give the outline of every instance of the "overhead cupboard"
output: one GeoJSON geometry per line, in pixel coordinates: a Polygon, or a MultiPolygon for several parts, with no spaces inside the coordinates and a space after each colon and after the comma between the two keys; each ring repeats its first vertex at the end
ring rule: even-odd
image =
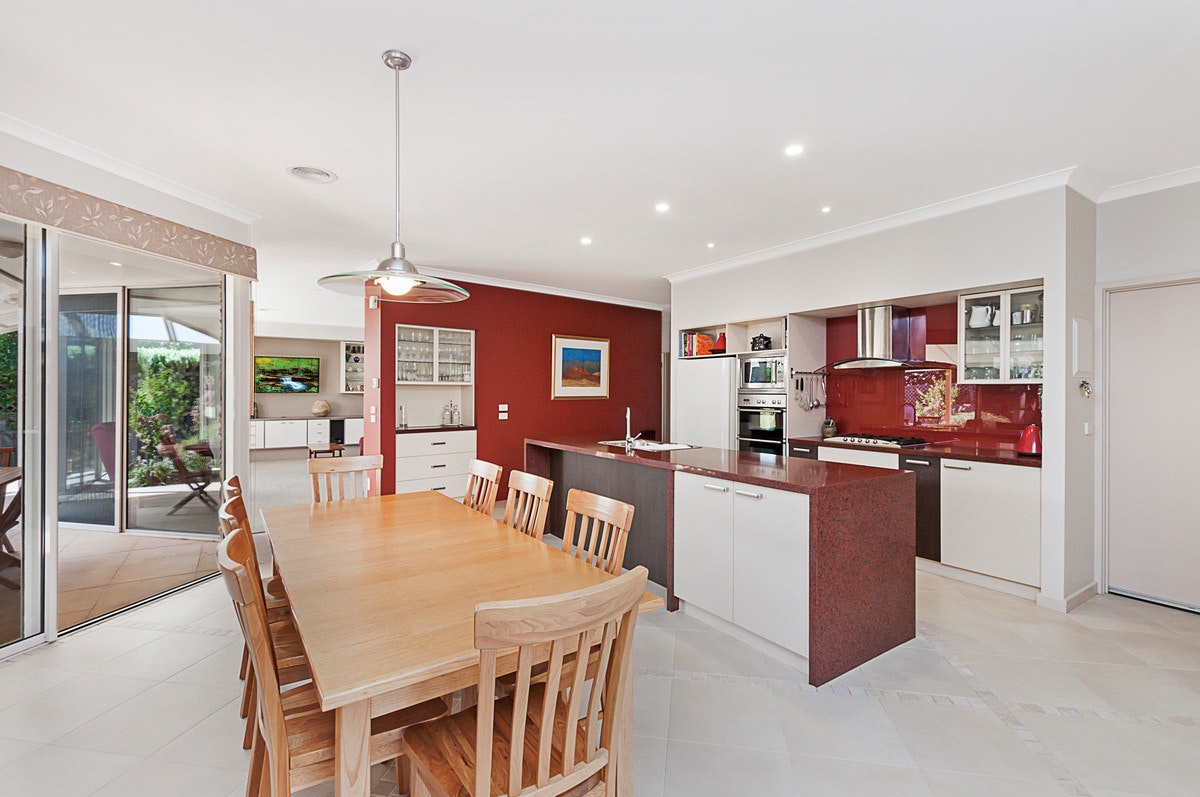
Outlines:
{"type": "Polygon", "coordinates": [[[469,385],[473,383],[474,361],[474,330],[396,325],[396,384],[429,385],[469,385]]]}
{"type": "Polygon", "coordinates": [[[1044,352],[1044,302],[1043,287],[1039,285],[1019,289],[981,293],[960,296],[958,317],[959,363],[958,384],[1038,384],[1043,382],[1044,352]]]}

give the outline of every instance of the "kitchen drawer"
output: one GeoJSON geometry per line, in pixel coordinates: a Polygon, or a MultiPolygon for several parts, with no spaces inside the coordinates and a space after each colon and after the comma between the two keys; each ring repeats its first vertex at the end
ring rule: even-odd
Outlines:
{"type": "Polygon", "coordinates": [[[397,481],[396,490],[397,494],[435,490],[459,501],[465,495],[468,477],[465,473],[456,475],[448,475],[444,477],[417,479],[401,481],[397,481]]]}
{"type": "Polygon", "coordinates": [[[476,449],[476,430],[463,430],[459,431],[445,431],[396,434],[396,454],[397,458],[427,455],[435,453],[445,454],[452,453],[473,453],[476,449]]]}
{"type": "Polygon", "coordinates": [[[464,453],[439,453],[426,456],[397,458],[396,477],[398,481],[402,481],[415,479],[438,478],[451,475],[462,475],[467,473],[469,463],[474,455],[472,451],[464,453]]]}
{"type": "Polygon", "coordinates": [[[900,453],[840,448],[829,446],[819,446],[818,458],[822,461],[852,464],[883,468],[899,469],[900,453]]]}
{"type": "Polygon", "coordinates": [[[330,441],[330,422],[327,420],[309,420],[307,423],[307,441],[309,445],[327,445],[330,441]]]}
{"type": "Polygon", "coordinates": [[[788,456],[796,458],[813,459],[818,459],[818,445],[811,443],[800,444],[798,443],[789,443],[787,451],[788,456]]]}

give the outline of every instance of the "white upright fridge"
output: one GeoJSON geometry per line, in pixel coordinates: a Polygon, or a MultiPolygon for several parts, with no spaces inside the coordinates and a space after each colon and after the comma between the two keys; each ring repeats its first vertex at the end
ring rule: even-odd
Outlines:
{"type": "Polygon", "coordinates": [[[724,449],[735,449],[735,433],[736,357],[713,357],[676,360],[674,372],[672,426],[672,437],[674,442],[724,449]]]}

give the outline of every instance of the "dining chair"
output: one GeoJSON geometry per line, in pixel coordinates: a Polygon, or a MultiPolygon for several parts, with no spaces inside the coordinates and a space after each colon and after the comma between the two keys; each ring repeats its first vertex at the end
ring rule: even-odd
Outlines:
{"type": "Polygon", "coordinates": [[[613,575],[619,575],[622,569],[626,543],[634,512],[634,507],[625,502],[577,489],[572,489],[568,492],[566,508],[567,512],[563,538],[563,550],[581,560],[613,575]]]}
{"type": "Polygon", "coordinates": [[[178,446],[174,444],[160,444],[157,448],[158,453],[172,464],[175,470],[175,482],[187,486],[190,490],[184,497],[175,503],[166,515],[172,515],[194,499],[199,499],[201,503],[206,505],[213,509],[218,507],[217,502],[205,492],[212,481],[212,470],[206,466],[199,470],[194,471],[188,468],[181,455],[178,446]]]}
{"type": "Polygon", "coordinates": [[[352,499],[367,495],[371,479],[380,477],[383,464],[383,456],[379,454],[336,458],[312,458],[308,460],[308,470],[312,478],[313,504],[325,501],[352,499]],[[322,476],[325,485],[324,498],[320,487],[322,476]]]}
{"type": "Polygon", "coordinates": [[[228,477],[222,484],[222,492],[223,500],[229,499],[230,497],[242,495],[242,489],[239,476],[235,474],[228,477]]]}
{"type": "MultiPolygon", "coordinates": [[[[311,683],[283,692],[272,662],[275,655],[271,640],[272,632],[263,603],[260,578],[254,571],[253,543],[248,529],[238,529],[221,541],[217,551],[218,566],[237,612],[258,684],[251,760],[246,794],[266,794],[279,797],[335,777],[335,714],[321,711],[316,703],[316,691],[311,683]]],[[[445,704],[436,698],[371,720],[370,759],[371,764],[397,758],[397,770],[403,770],[401,741],[405,727],[439,717],[445,713],[445,704]]]]}
{"type": "Polygon", "coordinates": [[[624,575],[593,587],[546,597],[479,604],[475,610],[474,643],[480,654],[477,706],[408,730],[402,743],[412,768],[411,797],[474,795],[497,795],[539,797],[585,792],[591,797],[613,793],[606,780],[615,744],[631,730],[632,717],[623,715],[619,695],[630,686],[633,631],[649,571],[640,565],[624,575]],[[498,655],[517,648],[516,690],[511,696],[495,700],[498,655]],[[550,646],[546,682],[531,683],[536,647],[550,646]],[[609,706],[601,720],[601,705],[609,706]]]}
{"type": "MultiPolygon", "coordinates": [[[[290,608],[285,594],[273,596],[266,591],[274,580],[282,594],[282,585],[277,576],[264,578],[260,577],[260,587],[268,620],[274,632],[272,636],[273,662],[278,680],[288,685],[311,678],[305,653],[297,632],[290,620],[290,608]]],[[[249,557],[254,572],[261,573],[257,552],[244,507],[243,498],[235,496],[226,501],[217,512],[223,539],[242,530],[246,534],[250,545],[249,557]]],[[[250,749],[252,743],[256,697],[255,672],[250,665],[249,644],[244,646],[239,676],[244,682],[240,714],[247,722],[242,749],[250,749]]]]}
{"type": "Polygon", "coordinates": [[[522,471],[510,471],[508,482],[508,490],[503,523],[536,539],[542,538],[554,481],[522,471]]]}
{"type": "Polygon", "coordinates": [[[501,466],[485,461],[473,458],[468,464],[468,482],[462,503],[468,507],[490,517],[493,513],[501,474],[503,470],[501,466]]]}

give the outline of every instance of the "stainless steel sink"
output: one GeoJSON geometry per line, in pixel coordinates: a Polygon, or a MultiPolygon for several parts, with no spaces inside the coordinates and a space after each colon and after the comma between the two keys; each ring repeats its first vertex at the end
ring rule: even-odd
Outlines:
{"type": "MultiPolygon", "coordinates": [[[[688,444],[659,442],[638,439],[631,442],[630,447],[634,449],[648,451],[667,451],[691,449],[696,447],[688,444]]],[[[626,440],[619,440],[599,441],[599,445],[622,447],[626,447],[626,440]]]]}

